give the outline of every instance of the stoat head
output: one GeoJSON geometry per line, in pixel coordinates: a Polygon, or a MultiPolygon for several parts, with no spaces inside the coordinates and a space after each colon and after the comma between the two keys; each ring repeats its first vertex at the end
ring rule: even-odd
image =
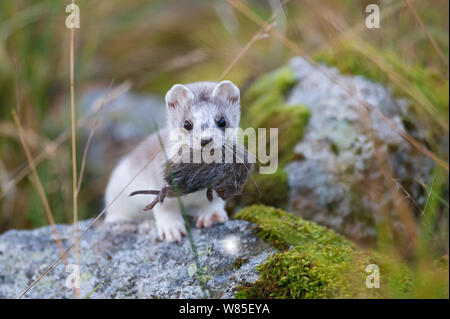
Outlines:
{"type": "Polygon", "coordinates": [[[229,129],[238,128],[240,119],[240,92],[237,86],[230,81],[223,81],[219,83],[215,82],[197,82],[184,85],[180,84],[175,84],[167,93],[165,98],[167,111],[167,127],[169,128],[171,135],[177,135],[177,139],[181,135],[189,140],[192,148],[197,149],[207,146],[217,148],[221,146],[224,140],[225,132],[230,132],[229,129]]]}

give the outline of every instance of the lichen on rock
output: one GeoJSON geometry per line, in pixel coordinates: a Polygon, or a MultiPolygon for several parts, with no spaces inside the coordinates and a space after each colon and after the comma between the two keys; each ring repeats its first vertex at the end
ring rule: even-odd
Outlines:
{"type": "MultiPolygon", "coordinates": [[[[286,96],[287,104],[303,104],[309,109],[311,116],[302,138],[293,149],[298,158],[285,165],[290,191],[288,210],[302,217],[333,229],[360,243],[373,244],[376,240],[376,218],[381,210],[394,211],[388,208],[394,201],[394,196],[404,196],[388,191],[381,191],[377,200],[373,198],[377,188],[387,189],[385,182],[380,178],[383,174],[376,154],[384,153],[392,175],[400,188],[404,189],[419,205],[424,203],[425,198],[423,188],[414,180],[417,178],[427,183],[433,164],[429,158],[417,151],[389,125],[395,125],[398,130],[407,132],[423,142],[423,132],[406,124],[404,120],[405,115],[410,114],[411,106],[408,100],[394,95],[392,89],[363,76],[342,74],[338,68],[321,64],[317,64],[297,56],[289,62],[297,81],[286,96]],[[373,111],[367,113],[361,105],[361,100],[368,104],[373,111]],[[378,116],[378,112],[389,119],[389,123],[378,116]],[[381,208],[379,203],[385,203],[385,208],[381,208]]],[[[396,232],[402,232],[402,223],[395,221],[396,232]]],[[[412,212],[415,205],[409,202],[412,212]]]]}
{"type": "MultiPolygon", "coordinates": [[[[426,183],[433,165],[430,159],[416,151],[384,121],[372,114],[365,118],[359,103],[363,100],[385,116],[400,130],[405,131],[423,142],[425,135],[415,126],[417,122],[412,113],[410,102],[402,96],[400,91],[385,86],[386,80],[375,67],[367,66],[367,70],[362,70],[365,66],[354,53],[348,56],[344,54],[345,68],[338,64],[338,70],[333,65],[341,60],[333,54],[315,57],[319,61],[328,61],[332,66],[317,64],[300,57],[293,58],[289,64],[259,77],[242,95],[242,127],[278,128],[279,165],[275,174],[264,176],[255,171],[236,203],[232,203],[230,210],[252,204],[263,204],[287,209],[297,215],[333,229],[363,244],[373,244],[376,240],[376,213],[380,202],[392,203],[391,192],[384,192],[382,200],[373,200],[369,189],[379,187],[379,176],[383,174],[377,164],[375,142],[379,149],[385,150],[393,175],[404,190],[413,197],[418,204],[423,204],[425,198],[422,187],[416,182],[417,177],[426,183]],[[355,94],[350,95],[346,88],[355,94]]],[[[415,72],[414,80],[420,82],[420,72],[415,72]]],[[[400,229],[402,223],[396,222],[400,229]]]]}

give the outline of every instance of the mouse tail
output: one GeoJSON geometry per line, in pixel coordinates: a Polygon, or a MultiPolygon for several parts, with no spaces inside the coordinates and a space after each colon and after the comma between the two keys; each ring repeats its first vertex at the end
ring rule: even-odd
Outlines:
{"type": "Polygon", "coordinates": [[[139,194],[154,195],[159,195],[160,193],[160,191],[154,190],[138,190],[140,191],[135,191],[129,194],[129,197],[134,196],[139,194]]]}

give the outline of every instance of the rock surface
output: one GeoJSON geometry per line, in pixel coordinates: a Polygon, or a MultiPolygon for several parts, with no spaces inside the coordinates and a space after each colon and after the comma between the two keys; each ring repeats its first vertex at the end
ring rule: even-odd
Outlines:
{"type": "MultiPolygon", "coordinates": [[[[374,201],[367,189],[371,182],[380,177],[382,173],[376,164],[373,141],[364,125],[364,120],[359,101],[364,101],[395,123],[398,128],[416,136],[418,132],[406,129],[404,123],[408,116],[408,104],[406,100],[394,98],[390,89],[361,76],[349,76],[340,74],[338,70],[324,65],[312,65],[301,57],[297,57],[289,62],[297,82],[288,93],[286,99],[288,105],[304,104],[310,111],[311,116],[302,139],[296,146],[294,151],[300,159],[290,163],[284,168],[287,174],[290,191],[288,210],[296,213],[305,218],[330,227],[360,242],[369,241],[375,236],[374,219],[380,203],[374,201]],[[342,87],[349,89],[355,95],[351,96],[342,87]]],[[[424,201],[421,186],[414,181],[415,177],[427,181],[432,165],[430,160],[417,152],[382,120],[371,113],[370,119],[374,134],[381,143],[380,148],[386,151],[397,179],[419,204],[424,201]]],[[[384,190],[383,195],[386,202],[390,200],[388,191],[384,190]]]]}
{"type": "MultiPolygon", "coordinates": [[[[176,244],[158,241],[154,221],[150,220],[139,223],[122,223],[110,225],[101,224],[90,230],[80,242],[80,293],[82,298],[91,293],[89,298],[203,298],[203,293],[189,240],[185,237],[182,243],[176,244]]],[[[235,220],[206,229],[192,228],[192,235],[198,251],[200,265],[202,272],[199,277],[205,281],[207,296],[215,298],[232,298],[237,287],[242,284],[252,283],[259,278],[254,266],[261,264],[277,250],[255,236],[251,230],[252,224],[242,220],[235,220]]],[[[52,263],[58,258],[59,252],[50,227],[43,227],[38,229],[23,231],[12,230],[0,235],[0,298],[15,298],[52,263]]],[[[74,298],[73,290],[66,287],[66,281],[70,281],[70,272],[66,273],[66,266],[62,262],[26,294],[24,298],[74,298]]],[[[65,248],[72,243],[73,227],[69,225],[57,225],[57,230],[65,248]]],[[[80,231],[84,230],[91,221],[90,220],[79,222],[80,231]]],[[[72,251],[66,261],[70,264],[74,264],[74,256],[72,251]]]]}

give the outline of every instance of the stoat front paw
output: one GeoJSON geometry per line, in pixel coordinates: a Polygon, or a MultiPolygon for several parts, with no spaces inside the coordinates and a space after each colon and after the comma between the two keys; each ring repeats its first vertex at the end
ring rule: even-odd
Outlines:
{"type": "Polygon", "coordinates": [[[181,218],[181,220],[165,220],[157,222],[158,235],[161,240],[165,240],[169,242],[180,242],[183,236],[185,236],[187,233],[184,222],[181,218]]]}
{"type": "Polygon", "coordinates": [[[228,219],[227,213],[223,210],[214,210],[212,211],[208,211],[200,214],[196,216],[196,224],[197,228],[203,228],[201,227],[207,228],[211,227],[215,222],[220,224],[226,222],[228,219]]]}

